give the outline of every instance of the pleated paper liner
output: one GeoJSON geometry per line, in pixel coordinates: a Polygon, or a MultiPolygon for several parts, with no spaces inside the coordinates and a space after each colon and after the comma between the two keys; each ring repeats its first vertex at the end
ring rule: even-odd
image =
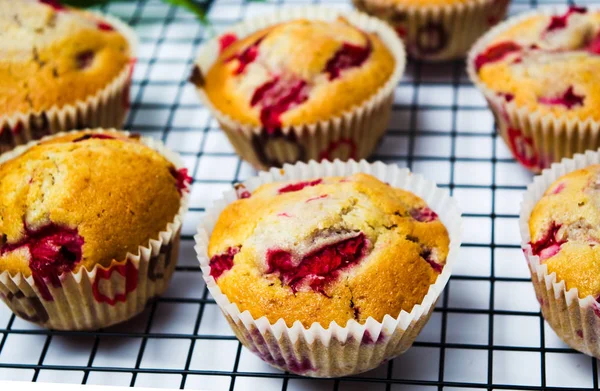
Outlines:
{"type": "Polygon", "coordinates": [[[131,59],[129,63],[107,86],[83,100],[63,106],[54,106],[50,109],[37,112],[22,112],[0,117],[0,153],[8,151],[15,147],[57,132],[89,128],[120,128],[123,124],[129,108],[129,99],[131,80],[136,58],[137,38],[134,31],[126,24],[115,18],[107,15],[91,13],[96,17],[106,21],[127,39],[131,53],[131,59]]]}
{"type": "Polygon", "coordinates": [[[564,12],[564,8],[546,8],[524,13],[505,22],[492,29],[475,44],[469,53],[467,61],[467,72],[471,80],[484,95],[494,115],[497,129],[517,161],[532,172],[538,173],[563,158],[570,158],[576,153],[582,153],[587,150],[600,148],[600,121],[571,119],[550,114],[544,114],[540,111],[517,106],[514,101],[509,102],[482,82],[475,67],[475,59],[498,35],[531,16],[543,14],[552,15],[564,12]]]}
{"type": "Polygon", "coordinates": [[[592,295],[580,299],[577,287],[567,290],[564,281],[559,281],[555,273],[548,273],[547,264],[541,263],[538,256],[534,255],[530,244],[529,219],[534,207],[544,194],[551,184],[567,173],[593,165],[600,164],[600,151],[588,151],[584,154],[577,154],[571,159],[564,159],[559,163],[552,164],[551,168],[545,169],[540,176],[535,177],[533,182],[529,185],[522,202],[520,216],[521,245],[528,263],[537,298],[540,303],[543,315],[552,328],[563,341],[576,350],[600,359],[600,305],[592,295]]]}
{"type": "Polygon", "coordinates": [[[445,61],[463,58],[477,39],[497,23],[504,19],[509,5],[509,0],[468,0],[462,3],[437,5],[407,5],[393,2],[389,0],[353,0],[355,7],[361,11],[382,19],[389,23],[403,40],[406,46],[408,54],[411,58],[426,61],[445,61]]]}
{"type": "MultiPolygon", "coordinates": [[[[81,269],[77,272],[63,273],[54,280],[34,281],[33,277],[26,277],[20,273],[11,276],[7,271],[0,274],[0,297],[17,316],[47,328],[63,330],[88,330],[102,328],[128,320],[143,311],[148,301],[162,294],[166,289],[177,264],[180,234],[184,214],[187,210],[188,195],[184,192],[179,211],[171,222],[165,223],[165,229],[159,233],[157,238],[139,246],[137,254],[128,253],[123,261],[114,260],[109,267],[97,266],[90,270],[81,269]]],[[[178,168],[183,166],[177,154],[170,151],[160,142],[148,137],[141,137],[139,141],[160,153],[178,168]]],[[[40,141],[33,141],[0,156],[0,164],[21,154],[40,141]]],[[[65,135],[65,132],[42,138],[42,141],[65,135]]],[[[92,133],[103,133],[105,130],[95,129],[92,133]]],[[[127,136],[130,132],[120,132],[127,136]]]]}
{"type": "MultiPolygon", "coordinates": [[[[254,32],[282,22],[299,19],[334,21],[341,15],[353,25],[365,31],[376,33],[393,55],[396,63],[394,71],[387,82],[368,99],[338,116],[316,123],[294,126],[288,126],[271,133],[266,132],[262,126],[253,126],[239,122],[216,108],[202,89],[197,88],[202,103],[209,108],[239,155],[259,170],[274,166],[279,167],[285,163],[314,160],[332,160],[338,158],[344,160],[365,158],[372,153],[383,136],[388,126],[392,108],[394,88],[398,83],[404,70],[406,59],[403,45],[391,28],[379,20],[357,12],[346,12],[317,6],[297,8],[283,8],[276,13],[249,20],[229,30],[239,37],[245,37],[254,32]]],[[[219,56],[218,36],[201,47],[196,63],[204,75],[219,56]]]]}
{"type": "Polygon", "coordinates": [[[363,325],[352,319],[346,325],[314,323],[306,330],[298,320],[289,328],[282,318],[272,325],[265,316],[255,320],[248,311],[241,312],[235,303],[230,302],[210,275],[210,261],[207,250],[210,235],[219,216],[226,206],[237,199],[236,190],[232,190],[224,194],[224,198],[216,201],[214,207],[207,210],[196,236],[196,250],[207,287],[221,309],[236,335],[243,345],[272,366],[298,374],[317,377],[337,377],[365,372],[406,351],[413,343],[432,313],[436,302],[448,281],[457,258],[462,229],[461,214],[457,204],[449,195],[448,191],[437,188],[434,183],[395,165],[351,161],[344,163],[338,160],[334,162],[285,164],[283,170],[272,169],[246,181],[243,185],[246,191],[252,192],[262,184],[278,181],[299,181],[328,176],[346,176],[361,172],[368,173],[396,188],[408,190],[424,199],[432,210],[437,213],[449,232],[450,246],[445,267],[420,304],[414,306],[411,312],[403,311],[399,314],[387,314],[381,323],[370,317],[363,325]]]}

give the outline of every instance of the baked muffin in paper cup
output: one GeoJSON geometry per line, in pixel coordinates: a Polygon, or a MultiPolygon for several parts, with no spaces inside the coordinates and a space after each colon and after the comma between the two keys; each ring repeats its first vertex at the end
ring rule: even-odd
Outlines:
{"type": "Polygon", "coordinates": [[[36,0],[26,0],[20,1],[0,0],[0,13],[7,15],[14,14],[14,18],[3,18],[0,22],[4,37],[0,41],[0,99],[0,153],[12,148],[57,132],[97,127],[118,128],[122,126],[129,108],[129,92],[134,65],[137,40],[135,33],[128,25],[110,16],[63,6],[58,2],[40,2],[36,0]],[[20,69],[16,74],[10,69],[20,69]]]}
{"type": "Polygon", "coordinates": [[[66,330],[85,330],[103,328],[129,319],[142,312],[148,302],[165,291],[176,266],[183,215],[187,209],[188,186],[191,181],[178,156],[153,139],[119,131],[95,129],[52,135],[16,148],[0,156],[0,216],[0,234],[0,297],[17,316],[47,328],[66,330]]]}
{"type": "Polygon", "coordinates": [[[600,65],[600,10],[574,7],[541,9],[519,15],[510,19],[491,30],[474,45],[469,54],[467,64],[468,76],[485,97],[495,117],[497,130],[518,162],[530,170],[537,173],[565,157],[600,147],[599,131],[600,121],[597,87],[600,77],[596,71],[600,65]]]}
{"type": "Polygon", "coordinates": [[[405,54],[403,45],[391,28],[377,19],[355,12],[346,12],[320,7],[284,7],[275,13],[254,18],[228,30],[201,47],[190,80],[197,88],[201,101],[213,114],[238,154],[255,167],[261,169],[299,161],[365,158],[373,152],[388,126],[394,97],[394,89],[400,79],[405,66],[405,54]]]}
{"type": "Polygon", "coordinates": [[[554,163],[530,184],[523,198],[520,215],[521,244],[530,269],[536,295],[546,320],[561,339],[572,348],[600,359],[600,280],[598,271],[599,243],[597,230],[600,213],[598,209],[598,192],[600,188],[600,151],[588,151],[584,154],[577,154],[571,159],[564,159],[559,163],[554,163]]]}
{"type": "Polygon", "coordinates": [[[395,165],[351,161],[344,163],[337,160],[286,165],[281,169],[272,169],[237,186],[207,210],[196,236],[196,249],[206,285],[241,343],[269,365],[301,375],[316,377],[338,377],[369,371],[409,349],[433,312],[435,305],[451,274],[460,244],[461,214],[457,205],[446,190],[438,189],[434,183],[395,165]]]}
{"type": "Polygon", "coordinates": [[[408,54],[411,58],[426,61],[444,61],[463,58],[477,39],[497,23],[504,19],[509,5],[510,0],[353,0],[355,7],[359,10],[384,20],[389,23],[403,40],[406,46],[408,54]]]}

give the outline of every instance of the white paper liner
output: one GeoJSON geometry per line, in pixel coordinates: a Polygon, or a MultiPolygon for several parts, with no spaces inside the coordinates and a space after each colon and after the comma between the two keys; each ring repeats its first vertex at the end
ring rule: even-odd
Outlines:
{"type": "Polygon", "coordinates": [[[580,299],[577,287],[567,291],[565,281],[558,281],[556,273],[549,273],[547,265],[540,262],[539,256],[534,255],[530,244],[529,219],[534,207],[544,194],[551,184],[567,173],[593,165],[600,164],[600,150],[598,151],[588,151],[584,154],[577,154],[571,159],[564,159],[559,163],[552,164],[551,168],[545,169],[541,175],[535,177],[525,193],[522,201],[519,222],[522,241],[521,245],[529,266],[537,298],[541,305],[543,316],[553,329],[563,341],[576,350],[600,359],[600,305],[592,295],[580,299]]]}
{"type": "MultiPolygon", "coordinates": [[[[275,13],[251,19],[226,31],[240,37],[246,37],[254,32],[282,22],[303,18],[314,20],[334,21],[341,15],[353,25],[365,31],[376,33],[393,55],[396,63],[394,71],[387,82],[367,100],[335,117],[315,123],[284,127],[275,135],[268,135],[261,126],[255,126],[239,122],[216,108],[212,103],[202,88],[196,88],[202,102],[211,112],[223,129],[237,153],[255,167],[261,169],[298,161],[343,159],[363,159],[371,154],[387,129],[391,113],[394,89],[400,80],[405,67],[406,59],[404,46],[395,33],[388,25],[377,19],[358,12],[348,12],[317,6],[283,7],[275,13]],[[353,145],[353,148],[345,148],[344,144],[353,145]]],[[[219,44],[217,36],[200,48],[196,62],[203,75],[207,72],[219,56],[219,44]]]]}
{"type": "MultiPolygon", "coordinates": [[[[582,153],[588,150],[594,150],[600,147],[600,121],[595,121],[590,118],[583,120],[560,117],[550,114],[543,114],[541,110],[531,110],[526,107],[519,107],[514,101],[508,102],[493,90],[487,87],[479,77],[474,64],[476,56],[487,48],[490,43],[500,34],[524,20],[536,15],[551,15],[560,14],[566,12],[566,7],[553,7],[551,8],[540,8],[533,11],[520,14],[495,27],[478,40],[469,53],[467,60],[467,72],[471,80],[484,95],[495,117],[497,130],[511,151],[516,160],[531,171],[537,173],[564,158],[570,158],[576,153],[582,153]]],[[[597,11],[597,8],[589,7],[587,9],[597,11]]]]}
{"type": "MultiPolygon", "coordinates": [[[[55,300],[50,301],[44,299],[32,277],[26,277],[20,273],[11,276],[7,270],[0,274],[0,298],[20,317],[48,328],[63,330],[86,330],[102,328],[125,321],[143,311],[148,301],[164,293],[177,264],[180,233],[184,215],[187,210],[188,192],[183,192],[180,209],[175,216],[158,235],[158,239],[151,239],[147,244],[138,246],[138,254],[127,253],[125,260],[115,261],[107,268],[97,265],[91,270],[81,269],[76,273],[72,272],[60,274],[61,287],[56,287],[47,280],[47,287],[55,300]],[[131,274],[137,276],[137,288],[131,289],[133,285],[125,277],[128,269],[131,274]],[[119,295],[125,295],[114,303],[109,303],[119,295]],[[101,302],[95,296],[94,289],[98,290],[101,302]]],[[[184,167],[178,155],[165,147],[163,143],[150,137],[141,137],[139,141],[158,152],[178,168],[184,167]]],[[[0,156],[0,164],[16,157],[38,143],[68,134],[62,132],[16,148],[0,156]]],[[[118,130],[86,129],[95,133],[102,133],[118,130]]],[[[118,131],[127,137],[131,133],[118,131]]]]}
{"type": "Polygon", "coordinates": [[[408,5],[392,2],[388,0],[353,0],[354,5],[360,10],[384,20],[392,26],[404,41],[408,53],[411,58],[432,62],[459,59],[465,56],[475,41],[483,34],[497,23],[504,19],[509,5],[509,0],[471,0],[463,3],[436,5],[408,5]]]}
{"type": "Polygon", "coordinates": [[[0,153],[6,152],[12,148],[57,132],[88,128],[120,128],[123,124],[129,108],[129,92],[133,70],[136,60],[135,56],[138,44],[137,38],[134,31],[126,24],[114,17],[94,12],[90,12],[93,16],[106,21],[125,37],[129,45],[131,55],[129,64],[105,87],[87,98],[74,103],[61,106],[55,105],[49,109],[36,112],[21,112],[0,117],[0,153]]]}
{"type": "Polygon", "coordinates": [[[386,315],[381,323],[369,317],[363,325],[351,318],[345,326],[332,322],[328,325],[314,323],[306,330],[298,320],[289,328],[282,318],[272,325],[265,316],[255,320],[247,310],[243,312],[223,294],[210,273],[208,250],[209,237],[219,216],[226,206],[238,198],[235,190],[230,190],[207,211],[198,229],[195,247],[207,287],[226,317],[236,335],[246,347],[272,366],[298,374],[317,377],[338,377],[367,371],[406,351],[412,344],[432,313],[436,302],[448,281],[457,258],[462,229],[461,213],[457,204],[449,195],[448,191],[437,187],[434,183],[404,168],[379,162],[374,163],[350,161],[345,163],[338,160],[334,162],[285,164],[283,170],[272,169],[244,182],[245,188],[251,192],[263,184],[278,181],[299,181],[328,176],[347,176],[360,172],[368,173],[396,188],[401,188],[412,192],[425,200],[430,208],[436,212],[448,231],[450,239],[449,251],[445,266],[435,283],[431,285],[421,304],[415,305],[410,313],[403,311],[396,317],[386,315]]]}

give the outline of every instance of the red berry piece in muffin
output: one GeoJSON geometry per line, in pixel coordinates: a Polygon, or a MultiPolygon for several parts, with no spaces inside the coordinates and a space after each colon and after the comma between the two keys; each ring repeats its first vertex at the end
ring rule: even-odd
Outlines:
{"type": "Polygon", "coordinates": [[[573,6],[568,9],[568,11],[562,15],[558,15],[552,16],[550,22],[546,28],[546,31],[551,31],[566,28],[568,21],[569,17],[573,14],[584,14],[587,12],[587,8],[573,6]]]}
{"type": "Polygon", "coordinates": [[[322,179],[316,179],[316,180],[300,182],[292,183],[283,187],[277,190],[279,194],[292,192],[299,191],[305,188],[306,187],[310,187],[318,185],[322,183],[322,179]]]}
{"type": "Polygon", "coordinates": [[[240,248],[238,247],[230,247],[223,253],[213,256],[210,261],[211,271],[210,275],[216,279],[220,277],[225,271],[230,270],[233,266],[233,259],[235,255],[239,252],[240,248]]]}
{"type": "Polygon", "coordinates": [[[364,47],[349,43],[344,43],[327,63],[325,67],[325,71],[328,75],[330,81],[340,77],[343,71],[355,67],[361,66],[368,58],[372,51],[371,42],[369,39],[364,47]]]}
{"type": "Polygon", "coordinates": [[[228,47],[236,41],[238,40],[238,38],[235,34],[229,33],[222,35],[219,39],[220,52],[222,52],[228,47]]]}

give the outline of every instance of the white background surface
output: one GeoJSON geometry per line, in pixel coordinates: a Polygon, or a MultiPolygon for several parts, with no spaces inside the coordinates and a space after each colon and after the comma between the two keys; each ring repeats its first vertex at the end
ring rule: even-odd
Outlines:
{"type": "MultiPolygon", "coordinates": [[[[190,211],[185,220],[179,265],[167,294],[141,316],[124,325],[94,333],[50,333],[15,317],[0,303],[0,380],[34,381],[193,389],[278,390],[429,390],[540,389],[554,387],[593,388],[597,381],[597,361],[568,349],[542,320],[519,244],[517,216],[522,192],[532,176],[514,162],[503,142],[494,135],[493,119],[482,97],[467,80],[462,62],[434,65],[409,63],[406,75],[396,90],[396,102],[390,129],[374,158],[407,166],[444,186],[449,187],[465,212],[465,230],[460,260],[443,299],[415,345],[404,355],[375,370],[350,379],[314,380],[289,376],[265,364],[239,345],[218,309],[205,290],[193,250],[192,236],[206,206],[232,184],[254,174],[251,168],[240,161],[206,109],[201,107],[192,87],[186,81],[193,57],[202,39],[247,16],[270,11],[284,4],[302,4],[314,1],[294,1],[246,3],[241,0],[216,0],[209,13],[213,28],[202,27],[189,14],[156,1],[111,4],[106,10],[133,24],[141,38],[139,60],[134,74],[133,109],[125,128],[164,139],[169,147],[181,153],[194,179],[190,211]]],[[[523,11],[536,4],[520,0],[511,6],[511,13],[523,11]]],[[[350,8],[348,1],[322,1],[334,7],[350,8]]]]}

